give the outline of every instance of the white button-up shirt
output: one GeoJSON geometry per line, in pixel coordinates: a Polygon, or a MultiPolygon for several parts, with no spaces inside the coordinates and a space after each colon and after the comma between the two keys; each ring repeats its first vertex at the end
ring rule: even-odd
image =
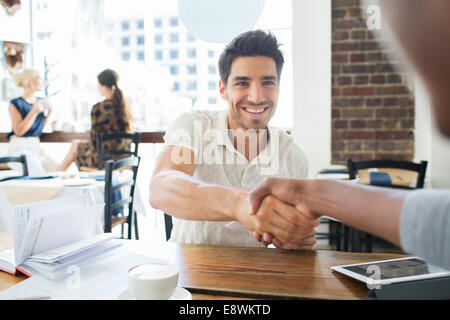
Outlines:
{"type": "MultiPolygon", "coordinates": [[[[280,129],[269,126],[269,140],[264,150],[251,161],[249,162],[244,155],[237,151],[228,134],[228,109],[219,111],[195,111],[179,115],[167,131],[165,137],[165,145],[185,147],[193,151],[195,155],[195,170],[192,177],[202,182],[250,190],[255,187],[267,177],[302,178],[308,178],[308,162],[305,154],[289,135],[280,129]]],[[[249,247],[264,246],[248,232],[230,229],[226,227],[227,222],[192,221],[173,218],[173,228],[170,241],[181,243],[192,243],[249,247]]]]}

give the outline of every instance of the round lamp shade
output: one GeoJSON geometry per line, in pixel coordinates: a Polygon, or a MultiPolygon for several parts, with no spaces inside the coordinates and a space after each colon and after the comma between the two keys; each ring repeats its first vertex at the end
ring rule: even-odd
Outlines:
{"type": "Polygon", "coordinates": [[[264,7],[265,0],[179,0],[179,15],[186,27],[193,35],[202,40],[210,42],[223,43],[227,43],[238,35],[253,28],[259,17],[264,7]]]}

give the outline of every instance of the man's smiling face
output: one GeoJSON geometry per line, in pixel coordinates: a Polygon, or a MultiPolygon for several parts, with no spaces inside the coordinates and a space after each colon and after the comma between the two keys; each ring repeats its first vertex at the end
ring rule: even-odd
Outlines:
{"type": "Polygon", "coordinates": [[[230,129],[252,129],[257,130],[266,128],[275,111],[277,104],[279,92],[279,80],[277,74],[276,64],[274,59],[264,56],[256,56],[252,57],[239,57],[232,61],[231,71],[226,84],[221,80],[219,85],[222,98],[228,102],[229,108],[229,114],[228,123],[230,129]]]}

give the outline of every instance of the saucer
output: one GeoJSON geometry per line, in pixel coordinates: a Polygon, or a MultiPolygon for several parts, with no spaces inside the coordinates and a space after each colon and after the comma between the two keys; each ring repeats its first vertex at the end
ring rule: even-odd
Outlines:
{"type": "MultiPolygon", "coordinates": [[[[177,287],[174,292],[172,296],[168,299],[171,300],[192,300],[192,296],[190,292],[187,290],[181,287],[177,287]]],[[[127,289],[126,289],[119,294],[116,299],[119,300],[135,300],[135,299],[132,293],[127,289]]]]}

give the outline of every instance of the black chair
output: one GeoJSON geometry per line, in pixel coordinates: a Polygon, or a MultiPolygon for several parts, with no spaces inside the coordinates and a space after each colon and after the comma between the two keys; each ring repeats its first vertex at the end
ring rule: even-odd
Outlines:
{"type": "Polygon", "coordinates": [[[137,215],[133,207],[134,199],[134,193],[139,165],[140,161],[140,157],[134,157],[134,156],[115,161],[111,160],[107,161],[105,167],[105,188],[104,192],[105,202],[104,218],[105,222],[104,232],[111,232],[111,229],[120,224],[121,225],[122,239],[124,236],[124,224],[128,224],[128,239],[132,239],[132,227],[134,224],[135,238],[139,240],[137,219],[137,215]],[[130,168],[133,173],[132,178],[124,182],[113,183],[113,172],[120,171],[126,168],[130,168]],[[126,198],[114,202],[114,192],[124,187],[129,187],[129,191],[126,198]],[[124,209],[124,213],[113,217],[113,211],[121,207],[124,209]]]}
{"type": "Polygon", "coordinates": [[[103,169],[105,161],[111,159],[117,159],[118,155],[120,157],[138,156],[138,148],[141,137],[141,133],[137,132],[135,133],[109,133],[111,134],[100,133],[96,135],[96,147],[98,159],[98,168],[99,170],[103,169]],[[130,141],[130,150],[106,150],[103,143],[107,141],[117,140],[117,143],[124,139],[130,141]]]}
{"type": "MultiPolygon", "coordinates": [[[[348,245],[345,241],[347,240],[344,235],[343,224],[338,221],[333,220],[322,216],[319,220],[321,225],[329,225],[329,232],[316,232],[316,240],[329,240],[329,244],[337,251],[342,251],[343,248],[348,247],[348,245]]],[[[324,169],[318,173],[322,175],[329,174],[348,174],[348,171],[345,169],[324,169]]]]}
{"type": "Polygon", "coordinates": [[[20,177],[24,177],[29,175],[27,162],[25,154],[20,156],[8,156],[0,157],[0,164],[4,164],[17,162],[22,164],[22,175],[18,175],[1,178],[0,181],[5,181],[14,179],[20,177]]]}
{"type": "MultiPolygon", "coordinates": [[[[347,162],[347,167],[349,174],[349,179],[356,179],[359,170],[378,168],[386,168],[399,169],[417,172],[417,177],[415,186],[408,186],[392,184],[391,182],[380,184],[370,184],[378,187],[382,187],[412,190],[422,188],[424,187],[425,176],[428,162],[424,161],[417,163],[405,161],[389,160],[371,160],[354,162],[350,157],[347,162]]],[[[344,225],[344,236],[347,240],[347,245],[350,239],[353,252],[362,252],[362,247],[365,243],[365,252],[372,252],[373,239],[372,235],[344,225]]],[[[345,249],[345,251],[348,251],[348,245],[345,249]]]]}
{"type": "Polygon", "coordinates": [[[172,216],[168,215],[169,214],[164,213],[164,221],[165,225],[166,241],[167,241],[170,239],[172,230],[173,229],[173,225],[172,216]]]}

